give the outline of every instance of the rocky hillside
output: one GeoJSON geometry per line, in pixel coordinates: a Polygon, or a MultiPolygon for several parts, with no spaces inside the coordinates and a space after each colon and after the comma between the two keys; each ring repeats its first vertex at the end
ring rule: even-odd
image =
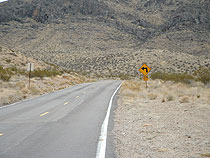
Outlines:
{"type": "Polygon", "coordinates": [[[177,62],[169,62],[165,68],[166,70],[178,72],[187,71],[194,71],[189,67],[209,66],[209,60],[203,58],[210,58],[210,4],[209,0],[58,0],[10,0],[0,4],[0,32],[1,44],[22,52],[27,55],[50,62],[75,71],[97,73],[101,74],[128,73],[135,76],[139,65],[148,60],[153,63],[152,67],[159,72],[163,68],[158,65],[168,59],[162,60],[162,56],[168,57],[172,56],[182,63],[190,63],[185,67],[177,62]],[[158,60],[154,60],[154,53],[158,60]],[[122,65],[122,60],[126,61],[122,65]]]}
{"type": "Polygon", "coordinates": [[[14,51],[5,47],[0,46],[0,107],[4,105],[12,103],[28,98],[34,97],[42,94],[47,93],[66,88],[72,85],[87,82],[94,81],[89,79],[84,76],[71,72],[65,73],[53,65],[45,63],[44,62],[35,60],[36,59],[26,57],[22,54],[14,51]],[[32,72],[32,75],[30,87],[29,89],[28,72],[26,71],[28,62],[34,63],[35,71],[32,72]]]}

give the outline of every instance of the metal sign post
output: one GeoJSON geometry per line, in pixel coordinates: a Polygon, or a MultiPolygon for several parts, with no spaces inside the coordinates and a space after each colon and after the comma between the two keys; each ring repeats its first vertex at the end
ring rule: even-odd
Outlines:
{"type": "Polygon", "coordinates": [[[30,87],[30,83],[31,77],[31,73],[34,69],[34,64],[32,63],[28,63],[27,71],[29,71],[29,89],[30,87]]]}
{"type": "Polygon", "coordinates": [[[144,75],[144,80],[146,84],[146,90],[148,87],[148,83],[147,85],[148,77],[147,75],[144,75]]]}

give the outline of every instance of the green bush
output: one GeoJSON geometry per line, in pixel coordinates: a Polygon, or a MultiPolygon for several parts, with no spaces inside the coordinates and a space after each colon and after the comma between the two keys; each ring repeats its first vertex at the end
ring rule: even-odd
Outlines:
{"type": "Polygon", "coordinates": [[[8,82],[10,79],[13,73],[11,72],[13,71],[11,71],[7,68],[4,69],[1,65],[0,67],[0,79],[3,81],[8,82]]]}
{"type": "Polygon", "coordinates": [[[62,74],[61,73],[61,72],[55,69],[49,70],[43,70],[37,69],[39,70],[36,70],[31,73],[31,77],[40,77],[41,78],[46,77],[50,77],[58,75],[62,74]]]}
{"type": "Polygon", "coordinates": [[[200,67],[199,69],[194,72],[194,76],[196,76],[197,80],[205,84],[210,83],[210,68],[200,67]]]}
{"type": "Polygon", "coordinates": [[[186,73],[169,73],[157,72],[152,74],[151,73],[151,78],[154,79],[160,79],[166,81],[172,81],[177,82],[190,83],[190,81],[194,80],[194,77],[193,76],[186,73]]]}

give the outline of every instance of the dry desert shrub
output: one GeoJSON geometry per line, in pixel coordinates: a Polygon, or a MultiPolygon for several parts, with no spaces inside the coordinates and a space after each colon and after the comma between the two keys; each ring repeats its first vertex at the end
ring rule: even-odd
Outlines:
{"type": "Polygon", "coordinates": [[[23,90],[22,88],[20,92],[25,95],[25,94],[29,94],[29,92],[28,88],[23,88],[23,90]]]}
{"type": "Polygon", "coordinates": [[[163,97],[161,101],[164,103],[165,101],[166,103],[166,99],[163,97]]]}
{"type": "Polygon", "coordinates": [[[139,96],[140,88],[141,83],[136,81],[125,81],[125,83],[124,81],[121,89],[121,93],[125,96],[130,97],[137,97],[139,96]]]}
{"type": "Polygon", "coordinates": [[[10,79],[12,75],[12,72],[7,68],[3,68],[1,65],[0,67],[0,79],[3,81],[8,82],[10,79]]]}
{"type": "Polygon", "coordinates": [[[17,82],[16,85],[20,90],[25,88],[25,83],[20,81],[21,82],[17,82]]]}
{"type": "Polygon", "coordinates": [[[127,89],[134,91],[140,91],[141,83],[136,81],[125,81],[122,86],[122,88],[127,89]]]}
{"type": "Polygon", "coordinates": [[[172,95],[169,95],[166,97],[167,101],[174,101],[175,99],[176,98],[172,95]]]}
{"type": "Polygon", "coordinates": [[[174,95],[166,94],[162,97],[162,100],[160,101],[165,102],[175,101],[175,99],[174,95]]]}
{"type": "Polygon", "coordinates": [[[153,100],[157,99],[157,95],[151,93],[147,95],[149,99],[149,100],[153,100]]]}
{"type": "Polygon", "coordinates": [[[36,87],[35,86],[31,86],[29,89],[31,94],[33,95],[37,95],[40,94],[40,90],[36,87]]]}
{"type": "Polygon", "coordinates": [[[69,80],[65,81],[63,81],[58,85],[62,86],[67,85],[72,85],[72,81],[67,81],[69,80]]]}
{"type": "Polygon", "coordinates": [[[19,93],[15,93],[17,94],[6,96],[8,97],[1,98],[1,103],[0,104],[5,105],[9,104],[22,100],[22,98],[19,93]]]}
{"type": "Polygon", "coordinates": [[[42,92],[42,94],[50,92],[48,88],[45,88],[41,90],[42,92]]]}
{"type": "Polygon", "coordinates": [[[201,67],[196,71],[195,70],[194,74],[197,78],[197,80],[205,84],[210,83],[210,68],[202,67],[201,67]]]}
{"type": "Polygon", "coordinates": [[[210,157],[210,153],[204,153],[206,154],[201,154],[202,157],[210,157]]]}
{"type": "Polygon", "coordinates": [[[138,92],[130,90],[131,89],[123,89],[121,92],[122,95],[128,97],[138,97],[138,92]]]}
{"type": "Polygon", "coordinates": [[[187,96],[180,98],[179,101],[181,103],[189,103],[190,102],[190,98],[187,96]]]}
{"type": "Polygon", "coordinates": [[[64,89],[64,87],[59,87],[58,90],[60,90],[64,89]]]}

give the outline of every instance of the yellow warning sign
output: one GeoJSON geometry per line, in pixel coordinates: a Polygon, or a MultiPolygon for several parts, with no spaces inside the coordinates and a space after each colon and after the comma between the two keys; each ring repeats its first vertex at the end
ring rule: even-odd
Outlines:
{"type": "Polygon", "coordinates": [[[147,75],[144,75],[144,79],[143,77],[144,81],[148,81],[149,79],[147,75]]]}
{"type": "Polygon", "coordinates": [[[143,64],[139,70],[145,77],[151,70],[151,68],[145,64],[143,64]]]}

